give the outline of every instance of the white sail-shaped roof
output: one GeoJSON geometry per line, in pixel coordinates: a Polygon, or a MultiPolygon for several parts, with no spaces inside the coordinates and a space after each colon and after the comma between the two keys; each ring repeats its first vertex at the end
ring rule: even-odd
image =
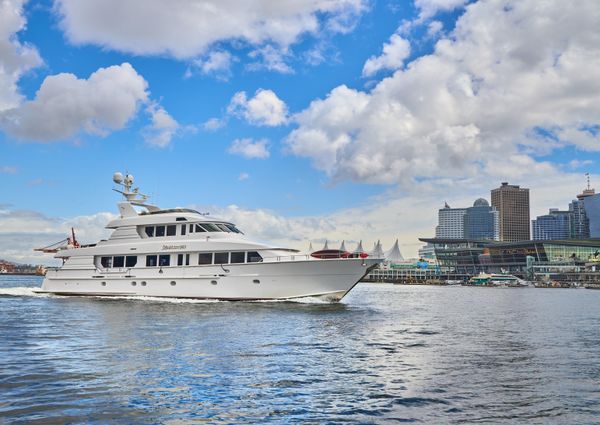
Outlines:
{"type": "Polygon", "coordinates": [[[328,250],[329,249],[328,245],[328,241],[326,240],[324,245],[322,249],[324,250],[328,250]]]}
{"type": "Polygon", "coordinates": [[[378,240],[376,244],[374,244],[374,249],[368,254],[372,257],[377,258],[384,258],[385,255],[383,251],[382,246],[379,240],[378,240]]]}
{"type": "Polygon", "coordinates": [[[346,251],[345,242],[344,240],[343,240],[340,246],[339,250],[342,251],[346,251]]]}
{"type": "Polygon", "coordinates": [[[360,240],[355,250],[353,251],[356,253],[360,253],[364,252],[364,249],[362,245],[362,240],[360,240]]]}
{"type": "Polygon", "coordinates": [[[308,252],[309,254],[313,252],[314,251],[313,249],[312,242],[309,243],[308,252]]]}
{"type": "Polygon", "coordinates": [[[391,263],[397,263],[403,261],[404,259],[400,251],[399,246],[398,239],[396,239],[395,243],[391,249],[385,253],[385,261],[391,263]]]}

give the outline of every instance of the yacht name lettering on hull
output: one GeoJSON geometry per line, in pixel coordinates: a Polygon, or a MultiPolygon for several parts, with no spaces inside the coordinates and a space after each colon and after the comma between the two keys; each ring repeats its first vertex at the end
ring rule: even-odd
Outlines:
{"type": "Polygon", "coordinates": [[[162,250],[173,250],[186,249],[186,245],[163,245],[162,248],[162,250]]]}

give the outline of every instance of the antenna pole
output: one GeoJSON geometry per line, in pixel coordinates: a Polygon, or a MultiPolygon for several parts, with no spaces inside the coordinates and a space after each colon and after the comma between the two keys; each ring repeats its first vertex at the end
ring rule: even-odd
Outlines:
{"type": "Polygon", "coordinates": [[[587,189],[590,190],[590,176],[589,172],[585,174],[587,178],[587,189]]]}

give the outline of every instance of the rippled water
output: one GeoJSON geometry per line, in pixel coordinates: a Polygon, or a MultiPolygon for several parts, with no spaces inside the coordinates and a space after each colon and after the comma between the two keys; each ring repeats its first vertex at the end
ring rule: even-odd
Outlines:
{"type": "Polygon", "coordinates": [[[39,278],[0,276],[0,423],[248,423],[382,423],[405,422],[442,423],[600,423],[600,291],[568,289],[516,289],[404,286],[361,284],[340,304],[325,304],[314,301],[246,303],[35,296],[29,287],[40,285],[39,278]]]}

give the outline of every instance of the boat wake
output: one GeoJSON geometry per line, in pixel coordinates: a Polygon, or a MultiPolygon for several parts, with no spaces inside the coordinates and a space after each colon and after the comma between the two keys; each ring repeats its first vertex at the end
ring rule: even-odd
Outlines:
{"type": "Polygon", "coordinates": [[[36,292],[41,288],[35,287],[6,287],[4,288],[0,288],[0,296],[8,296],[25,297],[29,296],[34,297],[59,297],[53,294],[41,293],[36,292]]]}
{"type": "MultiPolygon", "coordinates": [[[[36,292],[41,289],[37,287],[9,287],[5,288],[0,288],[0,296],[53,298],[89,298],[103,300],[115,300],[162,303],[185,304],[210,304],[228,302],[232,301],[209,299],[177,298],[171,297],[135,296],[86,296],[70,295],[68,296],[36,292]]],[[[330,302],[314,297],[301,297],[303,298],[276,300],[234,301],[237,302],[262,303],[284,303],[317,304],[330,304],[330,302]]]]}

